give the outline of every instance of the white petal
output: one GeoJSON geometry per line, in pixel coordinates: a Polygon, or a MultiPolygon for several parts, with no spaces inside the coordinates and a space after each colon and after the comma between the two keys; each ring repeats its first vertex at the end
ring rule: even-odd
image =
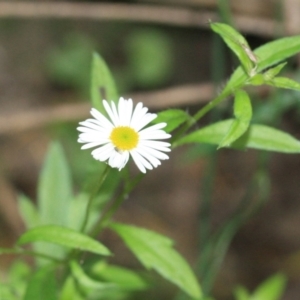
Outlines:
{"type": "Polygon", "coordinates": [[[114,116],[116,119],[116,126],[120,126],[120,118],[118,113],[117,110],[115,103],[112,101],[111,100],[111,105],[112,111],[114,115],[114,116]]]}
{"type": "Polygon", "coordinates": [[[156,140],[167,139],[171,137],[171,135],[170,134],[166,134],[164,131],[160,130],[156,130],[156,131],[146,133],[140,132],[139,131],[139,136],[141,140],[156,140]]]}
{"type": "Polygon", "coordinates": [[[110,156],[114,149],[113,145],[109,143],[92,151],[92,156],[98,160],[103,161],[107,160],[110,156]]]}
{"type": "Polygon", "coordinates": [[[127,163],[129,159],[129,153],[130,152],[126,151],[122,153],[122,157],[123,161],[119,168],[120,171],[127,163]]]}
{"type": "Polygon", "coordinates": [[[98,133],[97,134],[101,133],[105,133],[108,131],[106,130],[101,127],[100,126],[98,130],[86,127],[80,127],[82,126],[78,127],[77,126],[77,130],[83,133],[96,133],[94,134],[98,133]]]}
{"type": "Polygon", "coordinates": [[[162,163],[160,161],[157,157],[154,156],[145,149],[136,149],[137,152],[148,160],[155,168],[162,163]],[[140,151],[141,150],[143,151],[140,151]]]}
{"type": "Polygon", "coordinates": [[[147,114],[148,109],[145,107],[143,107],[143,105],[140,101],[136,106],[134,111],[132,115],[132,117],[130,121],[130,126],[134,128],[138,125],[140,120],[147,114]]]}
{"type": "Polygon", "coordinates": [[[109,116],[111,120],[114,125],[114,126],[118,126],[119,122],[118,117],[114,115],[114,114],[110,106],[106,100],[103,100],[103,104],[105,109],[109,116]]]}
{"type": "Polygon", "coordinates": [[[119,169],[124,163],[124,158],[126,157],[122,155],[124,154],[121,154],[115,151],[113,151],[110,157],[108,162],[110,166],[114,168],[118,168],[119,169]]]}
{"type": "Polygon", "coordinates": [[[139,143],[139,147],[140,145],[145,146],[158,150],[166,152],[172,151],[167,147],[169,147],[171,146],[171,144],[165,142],[157,141],[140,140],[139,143]]]}
{"type": "Polygon", "coordinates": [[[135,154],[137,153],[133,153],[131,150],[130,152],[131,156],[133,159],[135,163],[138,168],[142,173],[146,173],[146,169],[143,164],[140,160],[139,157],[141,157],[135,154]]]}
{"type": "Polygon", "coordinates": [[[150,131],[149,132],[154,130],[158,130],[163,128],[168,124],[164,123],[160,123],[153,125],[142,130],[141,132],[146,132],[150,131]]]}
{"type": "Polygon", "coordinates": [[[143,151],[157,158],[157,159],[164,160],[169,159],[169,156],[166,154],[160,151],[149,147],[143,146],[139,146],[139,148],[138,148],[141,152],[143,151]]]}
{"type": "Polygon", "coordinates": [[[142,156],[135,150],[131,150],[130,153],[136,163],[138,160],[139,164],[140,165],[137,165],[141,171],[140,166],[141,163],[144,167],[145,168],[152,170],[153,168],[151,164],[142,156]]]}
{"type": "Polygon", "coordinates": [[[108,141],[108,137],[104,137],[104,136],[100,134],[102,133],[93,132],[89,132],[85,133],[81,133],[79,136],[80,139],[83,140],[87,141],[88,142],[108,141]]]}
{"type": "Polygon", "coordinates": [[[88,142],[88,144],[85,140],[84,142],[82,141],[78,141],[81,143],[87,143],[80,148],[83,150],[95,147],[97,147],[106,143],[107,142],[88,142]]]}
{"type": "Polygon", "coordinates": [[[98,121],[100,125],[106,128],[112,128],[113,126],[113,124],[103,115],[97,110],[94,108],[91,109],[91,115],[97,120],[88,119],[91,121],[95,122],[95,121],[97,122],[98,121]]]}
{"type": "Polygon", "coordinates": [[[148,114],[144,115],[134,127],[136,131],[138,131],[147,125],[157,117],[157,115],[156,114],[152,114],[146,113],[148,114]]]}

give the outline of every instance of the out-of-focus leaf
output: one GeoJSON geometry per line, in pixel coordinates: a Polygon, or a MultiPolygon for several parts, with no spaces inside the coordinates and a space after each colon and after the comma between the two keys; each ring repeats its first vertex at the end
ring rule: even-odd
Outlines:
{"type": "Polygon", "coordinates": [[[174,64],[173,63],[173,57],[172,44],[169,35],[160,30],[148,29],[137,29],[127,36],[126,40],[125,49],[127,53],[129,72],[129,76],[132,76],[132,82],[133,80],[135,85],[146,88],[158,86],[166,82],[172,74],[174,64]]]}
{"type": "Polygon", "coordinates": [[[25,224],[28,229],[39,225],[40,223],[39,212],[38,214],[37,208],[29,198],[24,195],[21,194],[18,198],[18,205],[19,211],[25,224]]]}
{"type": "Polygon", "coordinates": [[[49,268],[50,267],[45,267],[40,269],[33,275],[28,284],[27,289],[25,293],[24,300],[56,300],[57,298],[57,288],[55,276],[54,272],[53,267],[49,268]]]}
{"type": "Polygon", "coordinates": [[[235,93],[234,106],[234,111],[235,119],[229,129],[229,130],[221,142],[218,148],[229,146],[236,140],[245,133],[249,126],[252,116],[252,110],[251,101],[248,95],[245,91],[241,90],[237,90],[235,93]]]}
{"type": "Polygon", "coordinates": [[[73,276],[69,276],[65,281],[63,285],[62,290],[60,295],[59,300],[71,300],[69,299],[76,300],[84,300],[86,299],[83,295],[82,296],[78,290],[76,282],[73,276]]]}
{"type": "MultiPolygon", "coordinates": [[[[65,226],[68,226],[70,216],[69,213],[72,200],[72,185],[69,167],[61,146],[58,142],[54,142],[50,146],[46,156],[40,176],[38,186],[38,207],[40,223],[39,225],[53,224],[65,226]]],[[[33,246],[39,252],[49,254],[56,253],[57,257],[62,257],[65,253],[63,248],[56,245],[48,245],[38,244],[33,246]]],[[[37,263],[45,263],[43,260],[39,259],[37,263]]]]}
{"type": "Polygon", "coordinates": [[[242,286],[237,286],[239,287],[236,287],[234,291],[234,295],[236,300],[249,300],[251,299],[248,291],[242,286]]]}
{"type": "Polygon", "coordinates": [[[74,276],[80,285],[85,287],[86,288],[100,291],[106,289],[110,289],[116,287],[116,285],[112,283],[109,283],[97,281],[89,277],[84,271],[79,264],[75,261],[71,261],[70,265],[73,276],[74,276]]]}
{"type": "Polygon", "coordinates": [[[287,281],[286,277],[282,274],[276,274],[261,284],[260,285],[255,291],[251,297],[251,300],[278,300],[282,299],[282,296],[284,292],[286,285],[286,281],[287,281]]]}
{"type": "Polygon", "coordinates": [[[59,143],[56,142],[51,144],[46,156],[39,180],[38,189],[38,205],[41,223],[43,224],[47,224],[68,225],[68,215],[70,204],[72,200],[72,187],[70,171],[62,148],[59,143]]]}
{"type": "Polygon", "coordinates": [[[100,112],[105,113],[105,110],[102,103],[102,100],[113,101],[117,101],[119,97],[114,80],[108,67],[102,57],[98,54],[94,52],[92,61],[91,84],[91,100],[93,107],[100,111],[100,112]]]}
{"type": "Polygon", "coordinates": [[[252,75],[253,72],[257,63],[257,59],[255,55],[252,51],[246,39],[242,35],[229,25],[221,23],[211,23],[210,25],[213,31],[219,34],[223,39],[229,48],[235,53],[245,70],[248,75],[252,75]]]}
{"type": "Polygon", "coordinates": [[[52,82],[64,88],[73,88],[80,92],[86,97],[88,96],[89,86],[90,64],[90,59],[91,53],[95,47],[93,41],[85,34],[74,33],[76,34],[68,34],[64,40],[62,46],[51,48],[46,58],[46,70],[52,82]]]}
{"type": "Polygon", "coordinates": [[[18,243],[20,245],[33,242],[38,242],[40,241],[52,243],[71,248],[79,249],[83,251],[89,251],[97,254],[104,255],[110,255],[110,252],[104,245],[97,241],[86,235],[71,229],[65,227],[53,225],[48,225],[44,226],[36,227],[26,232],[19,238],[18,243]]]}
{"type": "Polygon", "coordinates": [[[110,227],[122,238],[125,243],[144,266],[148,269],[152,268],[168,280],[175,284],[193,298],[198,299],[201,297],[201,290],[196,278],[191,269],[187,263],[178,252],[173,249],[173,241],[161,235],[151,231],[133,226],[126,225],[118,223],[113,223],[110,227]]]}
{"type": "MultiPolygon", "coordinates": [[[[273,151],[285,153],[300,153],[300,141],[296,139],[287,133],[264,125],[260,125],[251,125],[245,134],[243,135],[230,146],[233,148],[252,148],[262,150],[273,151]]],[[[176,142],[176,146],[191,143],[200,143],[219,144],[229,129],[232,124],[233,120],[229,119],[209,125],[182,138],[176,142]]]]}
{"type": "Polygon", "coordinates": [[[183,123],[188,120],[189,116],[185,111],[178,109],[169,109],[158,113],[157,118],[152,122],[155,124],[163,122],[167,123],[166,127],[163,130],[167,132],[171,132],[183,123]]]}
{"type": "Polygon", "coordinates": [[[149,288],[149,283],[138,273],[128,269],[121,267],[107,264],[103,262],[98,262],[92,266],[90,272],[93,277],[99,278],[107,282],[111,282],[117,284],[121,288],[127,290],[143,290],[149,288]]]}

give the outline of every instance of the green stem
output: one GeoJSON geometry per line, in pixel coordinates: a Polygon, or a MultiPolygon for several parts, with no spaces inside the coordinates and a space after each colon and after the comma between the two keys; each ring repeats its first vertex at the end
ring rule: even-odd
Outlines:
{"type": "Polygon", "coordinates": [[[95,237],[106,227],[109,222],[111,218],[115,213],[128,195],[141,180],[144,176],[145,174],[140,173],[140,174],[135,177],[129,184],[125,186],[122,192],[112,204],[104,214],[103,214],[89,234],[91,237],[95,237]]]}
{"type": "Polygon", "coordinates": [[[173,136],[172,141],[173,146],[175,149],[176,145],[176,140],[177,140],[186,132],[198,121],[206,114],[216,106],[230,95],[232,91],[228,90],[225,90],[217,97],[207,104],[196,113],[181,129],[177,134],[173,136]]]}
{"type": "Polygon", "coordinates": [[[87,229],[86,228],[88,221],[92,205],[94,199],[98,193],[101,187],[107,176],[110,169],[110,166],[108,165],[107,164],[102,174],[101,175],[100,179],[96,185],[93,191],[90,195],[85,213],[84,220],[82,224],[81,229],[80,231],[83,232],[87,229]]]}

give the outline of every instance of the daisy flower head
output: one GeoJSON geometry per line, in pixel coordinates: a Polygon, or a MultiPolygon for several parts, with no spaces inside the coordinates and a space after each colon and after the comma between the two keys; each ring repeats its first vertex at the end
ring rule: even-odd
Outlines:
{"type": "Polygon", "coordinates": [[[80,132],[78,142],[84,144],[81,149],[95,148],[91,153],[94,159],[108,163],[112,167],[121,170],[126,164],[131,156],[137,166],[141,172],[146,173],[147,169],[151,170],[161,164],[161,160],[165,160],[169,158],[165,152],[169,152],[171,144],[162,140],[168,139],[172,136],[161,129],[166,126],[166,123],[160,123],[145,127],[158,116],[156,114],[148,113],[148,109],[140,102],[134,107],[132,99],[127,100],[121,97],[116,105],[114,102],[109,103],[103,99],[103,105],[108,116],[108,118],[94,108],[91,109],[92,118],[79,123],[78,131],[80,132]]]}

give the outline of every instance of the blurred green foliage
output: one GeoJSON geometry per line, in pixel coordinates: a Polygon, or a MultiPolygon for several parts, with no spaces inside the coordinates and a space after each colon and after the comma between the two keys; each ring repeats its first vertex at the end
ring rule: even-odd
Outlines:
{"type": "Polygon", "coordinates": [[[73,89],[79,92],[83,96],[87,97],[89,89],[90,76],[91,54],[95,47],[94,42],[85,35],[77,33],[71,33],[66,35],[61,45],[51,49],[48,54],[46,61],[46,71],[51,81],[61,88],[69,89],[73,89]]]}
{"type": "Polygon", "coordinates": [[[131,83],[141,88],[153,88],[166,84],[172,75],[174,63],[174,57],[172,49],[173,46],[169,36],[162,31],[151,29],[138,29],[132,31],[127,37],[125,41],[125,52],[127,56],[127,75],[131,79],[131,83]]]}

